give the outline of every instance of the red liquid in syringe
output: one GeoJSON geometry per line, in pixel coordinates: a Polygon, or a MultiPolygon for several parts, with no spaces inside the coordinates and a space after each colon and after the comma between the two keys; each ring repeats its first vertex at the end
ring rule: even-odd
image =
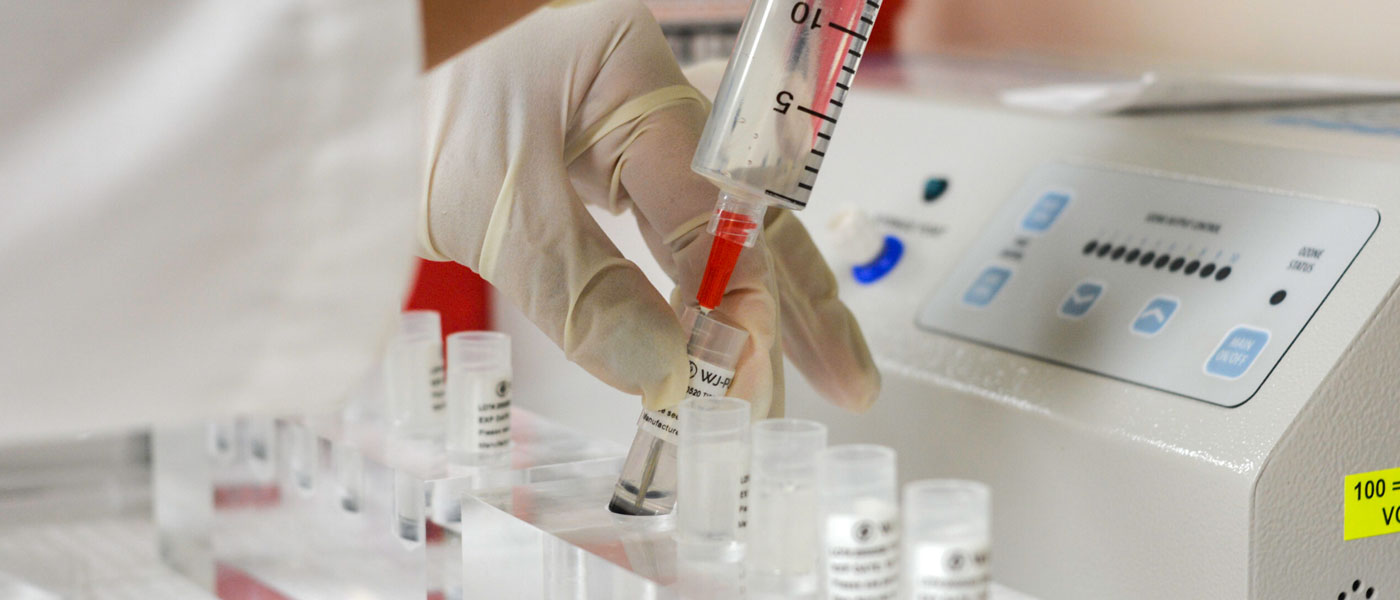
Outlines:
{"type": "Polygon", "coordinates": [[[733,240],[745,240],[757,224],[747,216],[729,211],[722,211],[716,227],[710,252],[697,296],[698,303],[705,311],[717,308],[724,294],[740,254],[744,247],[742,243],[733,240]]]}

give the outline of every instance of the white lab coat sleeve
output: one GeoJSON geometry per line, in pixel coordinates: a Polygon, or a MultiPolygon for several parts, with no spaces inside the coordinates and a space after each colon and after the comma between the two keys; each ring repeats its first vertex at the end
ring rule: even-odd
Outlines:
{"type": "Polygon", "coordinates": [[[0,0],[0,203],[0,443],[249,412],[292,414],[333,408],[373,362],[394,316],[410,274],[421,148],[415,96],[421,49],[416,2],[409,0],[132,0],[92,3],[0,0]]]}

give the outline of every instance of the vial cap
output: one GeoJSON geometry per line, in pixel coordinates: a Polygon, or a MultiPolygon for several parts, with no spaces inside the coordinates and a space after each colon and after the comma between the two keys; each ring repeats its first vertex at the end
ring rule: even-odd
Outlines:
{"type": "Polygon", "coordinates": [[[990,491],[984,484],[967,480],[933,479],[913,482],[906,485],[904,492],[904,517],[906,537],[913,540],[988,536],[990,525],[990,491]]]}
{"type": "Polygon", "coordinates": [[[424,337],[441,338],[441,317],[437,311],[429,310],[413,310],[401,312],[398,335],[404,338],[415,338],[424,337]]]}
{"type": "Polygon", "coordinates": [[[509,335],[495,331],[463,331],[450,334],[446,340],[446,366],[450,369],[464,369],[476,371],[509,371],[511,367],[511,348],[509,335]]]}
{"type": "Polygon", "coordinates": [[[735,366],[748,338],[747,331],[727,324],[718,320],[717,315],[703,313],[694,307],[687,307],[682,323],[687,326],[690,336],[687,350],[690,356],[726,369],[731,369],[735,366]]]}
{"type": "Polygon", "coordinates": [[[849,444],[830,447],[822,452],[820,469],[823,495],[831,500],[854,500],[860,498],[873,498],[893,504],[897,499],[896,454],[894,450],[885,446],[866,444],[849,444]]]}
{"type": "Polygon", "coordinates": [[[704,397],[688,399],[679,406],[680,443],[684,445],[691,441],[702,441],[712,438],[728,438],[739,437],[746,433],[749,425],[750,409],[749,403],[739,398],[727,397],[704,397]]]}
{"type": "Polygon", "coordinates": [[[827,445],[827,429],[825,425],[812,420],[783,418],[759,421],[751,428],[751,446],[752,470],[757,473],[789,474],[798,477],[815,479],[817,475],[817,466],[820,453],[827,445]]]}

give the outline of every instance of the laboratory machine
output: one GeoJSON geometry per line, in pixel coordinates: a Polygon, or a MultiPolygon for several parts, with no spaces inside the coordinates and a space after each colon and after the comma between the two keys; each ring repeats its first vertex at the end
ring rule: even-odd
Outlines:
{"type": "MultiPolygon", "coordinates": [[[[1400,233],[1391,214],[1400,211],[1400,103],[1377,101],[1074,115],[1007,106],[1001,92],[1069,81],[1111,81],[1115,75],[984,59],[866,60],[802,219],[833,268],[883,374],[883,393],[868,414],[856,416],[826,404],[795,370],[787,371],[787,415],[828,423],[832,443],[879,443],[897,450],[901,483],[933,477],[981,481],[990,492],[993,580],[1035,598],[1385,598],[1400,593],[1400,535],[1395,506],[1400,504],[1400,394],[1393,385],[1400,354],[1400,308],[1394,294],[1400,275],[1400,233]],[[849,246],[880,247],[863,237],[896,237],[903,255],[877,279],[861,277],[849,246]]],[[[587,430],[626,440],[629,411],[604,411],[560,401],[540,410],[587,430]]],[[[532,391],[587,389],[586,374],[538,351],[530,367],[559,373],[532,391]]],[[[627,233],[630,220],[600,220],[631,259],[646,263],[645,246],[627,233]]],[[[500,325],[523,337],[528,324],[506,309],[500,325]]]]}
{"type": "Polygon", "coordinates": [[[992,490],[995,580],[1040,598],[1386,598],[1400,592],[1400,528],[1393,515],[1400,502],[1400,394],[1393,382],[1400,356],[1399,260],[1400,104],[1377,102],[1293,107],[1171,111],[1071,117],[1003,106],[998,91],[1065,75],[996,63],[947,60],[866,66],[842,120],[845,136],[831,150],[804,220],[832,262],[884,375],[884,391],[871,413],[856,418],[822,404],[794,373],[788,391],[790,413],[830,423],[833,442],[875,440],[899,450],[901,478],[954,477],[983,481],[992,490]],[[826,225],[845,210],[852,204],[880,233],[897,236],[907,249],[899,264],[878,282],[857,283],[826,225]]]}

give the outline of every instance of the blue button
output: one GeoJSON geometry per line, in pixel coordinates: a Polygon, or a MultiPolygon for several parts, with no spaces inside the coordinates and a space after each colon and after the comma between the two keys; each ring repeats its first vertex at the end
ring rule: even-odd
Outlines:
{"type": "Polygon", "coordinates": [[[1157,296],[1150,300],[1139,313],[1132,323],[1131,330],[1135,333],[1149,337],[1159,333],[1174,315],[1179,305],[1179,300],[1168,296],[1157,296]]]}
{"type": "Polygon", "coordinates": [[[962,299],[965,304],[977,307],[985,307],[994,299],[1011,275],[1011,269],[999,266],[988,266],[981,273],[964,294],[962,299]]]}
{"type": "Polygon", "coordinates": [[[1021,228],[1028,232],[1043,232],[1049,229],[1059,217],[1070,201],[1070,195],[1062,192],[1045,192],[1036,202],[1024,217],[1021,223],[1021,228]]]}
{"type": "Polygon", "coordinates": [[[889,273],[900,260],[904,252],[904,244],[895,236],[887,235],[880,253],[877,257],[868,263],[854,266],[852,272],[854,279],[859,283],[868,285],[877,281],[889,273]]]}
{"type": "Polygon", "coordinates": [[[1084,317],[1103,295],[1105,290],[1105,285],[1098,282],[1085,280],[1081,282],[1071,289],[1063,301],[1059,309],[1059,313],[1062,317],[1077,319],[1084,317]]]}
{"type": "Polygon", "coordinates": [[[1209,374],[1228,379],[1238,379],[1248,370],[1270,340],[1270,333],[1266,330],[1241,325],[1234,328],[1227,334],[1205,363],[1205,371],[1209,374]]]}

